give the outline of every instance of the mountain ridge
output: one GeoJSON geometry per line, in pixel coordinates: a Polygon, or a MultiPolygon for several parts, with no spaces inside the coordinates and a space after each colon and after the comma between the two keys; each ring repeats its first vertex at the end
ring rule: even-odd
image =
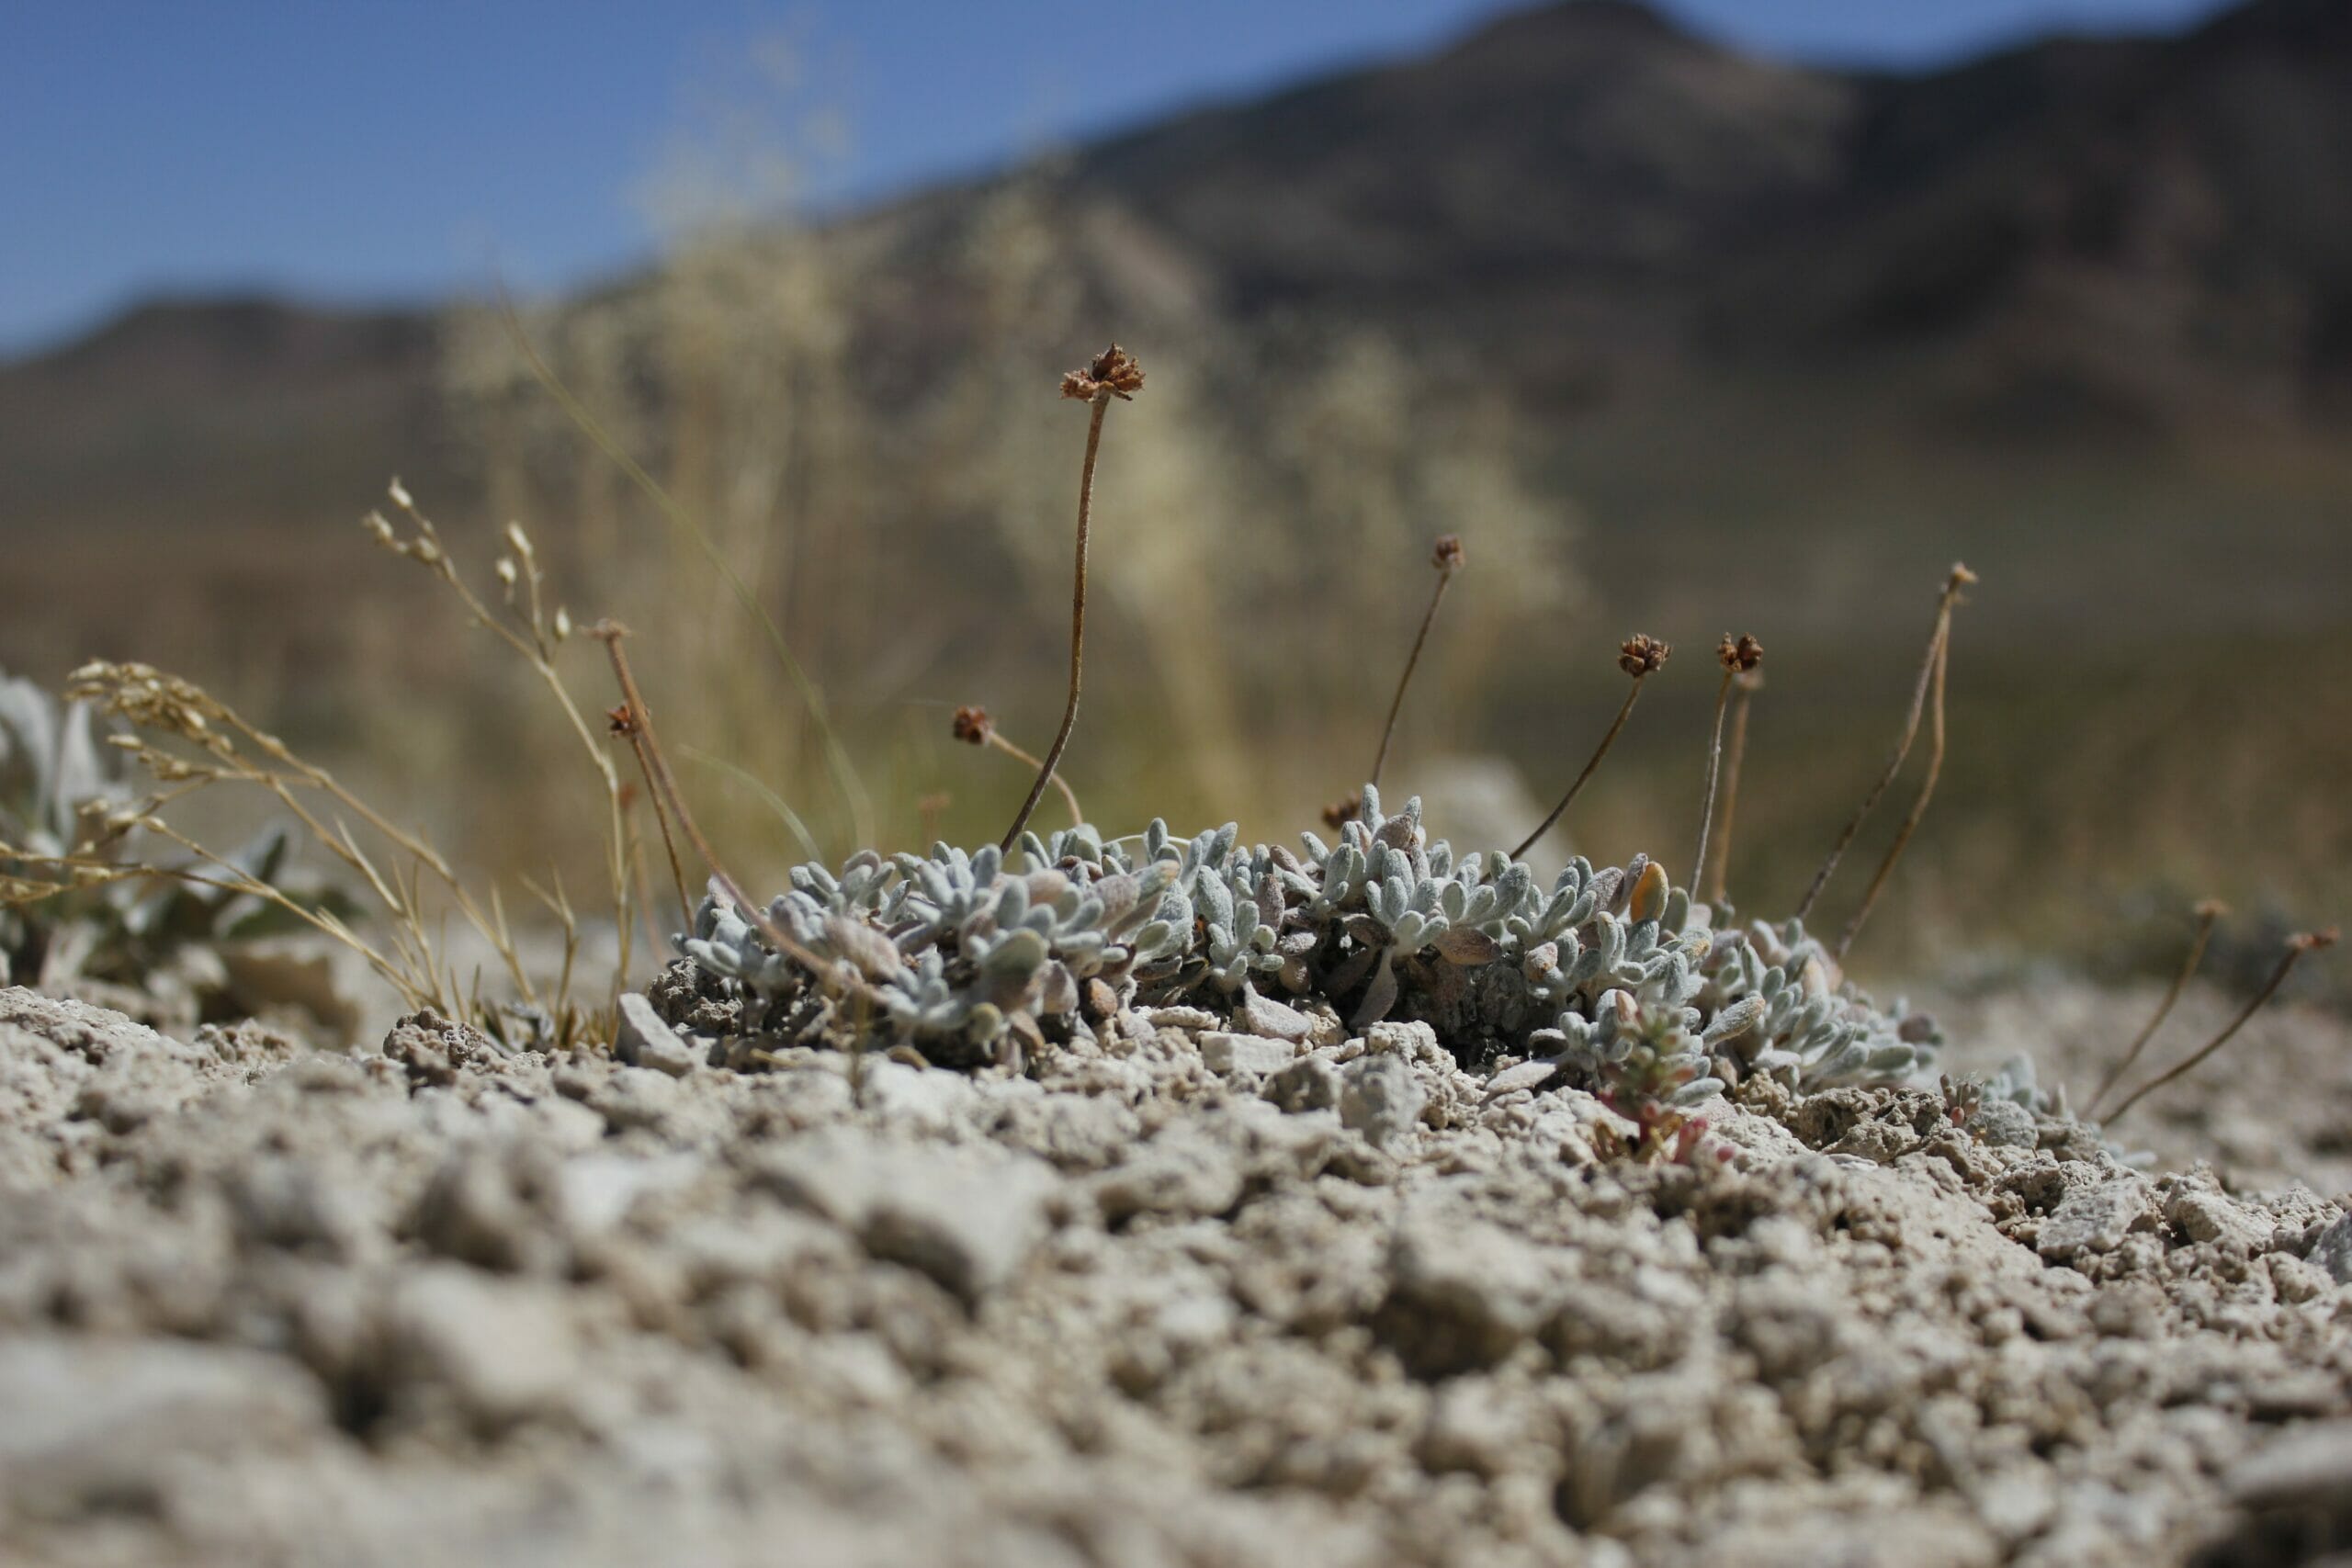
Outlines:
{"type": "MultiPolygon", "coordinates": [[[[956,259],[989,243],[990,203],[1015,188],[1034,198],[1061,294],[1034,353],[1055,364],[1102,331],[1214,339],[1233,369],[1229,439],[1260,443],[1297,341],[1392,343],[1424,411],[1503,391],[1535,447],[1532,481],[1550,502],[1586,518],[1592,570],[1642,580],[1667,570],[1672,547],[1733,537],[1736,514],[1802,544],[1795,559],[1884,555],[1893,537],[2017,558],[2054,604],[2147,550],[2209,551],[2221,517],[2270,517],[2229,563],[2295,604],[2334,562],[2311,510],[2352,491],[2341,457],[2352,396],[2352,8],[2316,0],[2256,0],[2177,36],[2044,39],[1928,73],[1852,72],[1751,59],[1623,0],[1577,0],[1508,16],[1426,56],[1344,72],[1114,135],[1055,160],[910,196],[817,231],[853,280],[838,331],[859,356],[860,418],[917,404],[989,307],[956,259]],[[2064,540],[1974,542],[1991,516],[2043,516],[2064,503],[2077,521],[2064,540]]],[[[344,522],[398,471],[463,516],[487,497],[474,432],[450,406],[445,322],[432,312],[336,311],[246,297],[220,306],[151,304],[50,354],[0,367],[0,535],[72,541],[163,537],[193,557],[214,532],[246,538],[344,522]]],[[[23,587],[0,610],[53,628],[23,587]]],[[[607,302],[650,288],[651,273],[596,291],[607,302]]],[[[0,663],[29,658],[23,633],[0,636],[0,663]]]]}

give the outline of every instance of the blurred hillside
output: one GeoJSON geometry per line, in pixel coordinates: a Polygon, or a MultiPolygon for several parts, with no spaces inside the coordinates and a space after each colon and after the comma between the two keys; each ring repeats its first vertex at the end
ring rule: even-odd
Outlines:
{"type": "MultiPolygon", "coordinates": [[[[1015,736],[1043,742],[1056,713],[1079,417],[1052,400],[1055,376],[1115,334],[1152,377],[1106,436],[1098,567],[1107,597],[1070,774],[1098,816],[1229,817],[1272,838],[1354,780],[1426,590],[1427,537],[1457,530],[1473,555],[1404,734],[1394,785],[1433,784],[1449,756],[1548,798],[1612,705],[1609,649],[1637,626],[1684,645],[1681,676],[1644,706],[1628,766],[1599,785],[1585,831],[1599,852],[1679,844],[1692,828],[1713,635],[1754,629],[1771,650],[1742,821],[1747,902],[1781,903],[1888,741],[1944,566],[1961,558],[1984,575],[1955,654],[1955,760],[1919,851],[1910,921],[1995,919],[2025,935],[2052,911],[2209,889],[2298,908],[2352,871],[2352,677],[2333,649],[2352,606],[2352,10],[2338,0],[2257,0],[2187,37],[2048,41],[1927,76],[1843,73],[1742,59],[1618,0],[1578,1],[1508,17],[1437,56],[1202,112],[825,227],[706,233],[649,275],[526,312],[530,340],[750,577],[831,700],[887,836],[912,837],[914,799],[945,788],[951,828],[989,833],[1023,781],[945,744],[945,704],[986,701],[1015,736]]],[[[487,653],[350,526],[394,472],[482,563],[510,515],[542,539],[576,608],[638,625],[680,730],[779,784],[837,849],[857,816],[815,767],[809,723],[718,586],[553,404],[495,315],[340,315],[250,300],[151,305],[62,351],[0,368],[0,665],[52,679],[88,653],[153,659],[208,677],[327,747],[395,754],[394,781],[444,818],[504,831],[477,794],[526,743],[487,653]]]]}

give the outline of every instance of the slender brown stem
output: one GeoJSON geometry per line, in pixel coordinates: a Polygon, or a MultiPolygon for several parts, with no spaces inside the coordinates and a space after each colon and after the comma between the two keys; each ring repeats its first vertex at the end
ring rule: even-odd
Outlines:
{"type": "MultiPolygon", "coordinates": [[[[1720,831],[1717,835],[1716,862],[1710,901],[1717,905],[1727,901],[1727,874],[1730,862],[1739,784],[1744,759],[1748,713],[1755,691],[1761,685],[1761,674],[1746,673],[1734,680],[1734,701],[1731,722],[1731,733],[1724,764],[1720,831]]],[[[1694,878],[1703,870],[1703,866],[1694,868],[1694,878]]]]}
{"type": "Polygon", "coordinates": [[[1903,734],[1886,767],[1849,820],[1794,912],[1799,919],[1806,918],[1862,824],[1899,773],[1915,740],[1960,588],[1975,578],[1964,566],[1955,565],[1940,597],[1934,626],[1916,685],[1903,734]]]}
{"type": "Polygon", "coordinates": [[[1388,711],[1378,750],[1367,782],[1377,786],[1389,750],[1407,690],[1415,672],[1426,641],[1453,575],[1452,568],[1442,568],[1431,597],[1403,670],[1388,711]]]}
{"type": "Polygon", "coordinates": [[[692,816],[659,743],[651,714],[637,685],[622,646],[628,628],[607,619],[591,629],[591,634],[605,643],[623,699],[642,739],[643,753],[654,788],[665,798],[681,829],[708,870],[712,882],[770,947],[798,963],[819,980],[834,979],[862,991],[865,982],[852,976],[844,966],[831,964],[788,936],[763,908],[752,902],[719,860],[692,816]]]}
{"type": "Polygon", "coordinates": [[[2120,1103],[2107,1120],[2112,1125],[2147,1095],[2191,1071],[2226,1043],[2279,988],[2301,958],[2308,952],[2331,945],[2338,939],[2335,928],[2321,931],[2302,933],[2290,939],[2281,959],[2264,986],[2232,1021],[2202,1047],[2177,1065],[2144,1085],[2120,1103]]]}
{"type": "Polygon", "coordinates": [[[1708,763],[1702,797],[1702,821],[1690,873],[1693,889],[1702,884],[1723,760],[1724,718],[1736,676],[1736,671],[1727,671],[1720,682],[1713,716],[1708,763]]]}
{"type": "Polygon", "coordinates": [[[2209,900],[2197,906],[2198,926],[2185,960],[2152,1017],[2098,1087],[2082,1111],[2086,1120],[2095,1116],[2099,1104],[2131,1068],[2161,1027],[2199,966],[2212,931],[2224,908],[2218,901],[2209,900]]]}
{"type": "Polygon", "coordinates": [[[684,930],[691,932],[694,923],[693,902],[687,894],[680,861],[660,791],[653,786],[652,771],[647,753],[645,739],[639,727],[632,721],[626,733],[648,786],[648,799],[652,808],[665,850],[684,921],[684,930]]]}
{"type": "Polygon", "coordinates": [[[1835,954],[1842,961],[1864,923],[1924,815],[1938,781],[1946,750],[1945,700],[1950,639],[1949,625],[1937,649],[1929,702],[1930,718],[1929,756],[1919,791],[1857,908],[1841,934],[1835,954]]]}
{"type": "Polygon", "coordinates": [[[1069,684],[1065,712],[1053,742],[1026,798],[1001,843],[1001,852],[1010,853],[1037,806],[1062,757],[1078,714],[1080,695],[1091,496],[1101,434],[1112,391],[1106,388],[1091,396],[1088,434],[1082,467],[1076,540],[1069,684]]]}
{"type": "Polygon", "coordinates": [[[1596,750],[1556,805],[1542,822],[1512,852],[1512,859],[1521,858],[1556,823],[1592,775],[1615,739],[1634,705],[1645,678],[1637,675],[1634,678],[1623,702],[1596,750]]]}
{"type": "MultiPolygon", "coordinates": [[[[1045,765],[1037,757],[1013,743],[991,727],[986,732],[986,743],[1030,768],[1044,772],[1045,765]]],[[[1073,826],[1082,825],[1085,819],[1080,807],[1072,788],[1057,772],[1050,775],[1071,817],[1073,826]]]]}

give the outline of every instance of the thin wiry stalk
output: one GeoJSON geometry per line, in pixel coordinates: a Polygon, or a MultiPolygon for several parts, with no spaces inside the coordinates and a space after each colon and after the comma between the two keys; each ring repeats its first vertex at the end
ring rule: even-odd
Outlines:
{"type": "Polygon", "coordinates": [[[1001,851],[1009,854],[1022,834],[1058,765],[1075,723],[1080,697],[1091,496],[1101,435],[1111,393],[1107,388],[1097,391],[1091,400],[1090,421],[1082,467],[1077,526],[1069,689],[1065,710],[1056,735],[1025,800],[1001,840],[1001,851]]]}
{"type": "Polygon", "coordinates": [[[1593,754],[1556,805],[1537,827],[1512,852],[1512,859],[1522,858],[1559,819],[1595,772],[1626,721],[1639,695],[1644,677],[1635,675],[1618,712],[1593,754]]]}
{"type": "Polygon", "coordinates": [[[609,716],[613,732],[628,739],[646,783],[650,803],[663,843],[684,922],[682,929],[691,931],[693,924],[693,902],[688,897],[677,852],[660,792],[654,788],[643,738],[628,709],[616,709],[609,716]]]}
{"type": "Polygon", "coordinates": [[[299,919],[349,947],[407,1000],[421,1006],[437,1000],[433,994],[414,988],[413,972],[404,964],[374,949],[333,915],[307,908],[273,885],[254,877],[227,859],[157,820],[144,824],[150,831],[187,850],[194,857],[221,868],[225,875],[215,877],[187,868],[93,861],[78,856],[49,856],[0,842],[0,859],[58,868],[69,880],[51,882],[13,875],[0,875],[0,904],[23,907],[70,892],[130,881],[165,880],[258,897],[274,904],[299,919]]]}
{"type": "MultiPolygon", "coordinates": [[[[396,477],[389,487],[389,497],[419,531],[416,539],[400,539],[379,513],[371,513],[365,523],[380,546],[425,566],[457,595],[468,614],[527,663],[550,693],[597,775],[605,798],[607,828],[605,853],[618,948],[612,988],[616,997],[626,985],[630,958],[629,879],[625,814],[618,774],[555,667],[556,652],[572,632],[569,613],[560,607],[552,616],[546,614],[542,593],[543,574],[528,537],[518,525],[509,524],[507,537],[529,586],[528,614],[517,610],[524,630],[518,631],[489,608],[458,573],[434,525],[396,477]]],[[[513,608],[513,582],[502,561],[502,576],[509,584],[508,604],[513,608]]],[[[454,887],[454,877],[443,867],[436,873],[454,887]]]]}
{"type": "Polygon", "coordinates": [[[753,903],[722,863],[693,818],[659,743],[652,716],[636,682],[622,645],[628,631],[609,619],[590,629],[590,633],[606,645],[617,684],[633,723],[639,728],[654,787],[664,796],[681,829],[707,869],[713,884],[773,949],[796,962],[822,981],[842,985],[864,996],[872,988],[844,964],[831,964],[797,942],[778,926],[764,908],[753,903]]]}
{"type": "Polygon", "coordinates": [[[1869,886],[1860,903],[1842,932],[1835,954],[1842,961],[1858,935],[1911,838],[1922,819],[1939,779],[1946,750],[1945,701],[1950,640],[1949,624],[1937,649],[1930,695],[1930,732],[1928,761],[1916,798],[1869,886]]]}
{"type": "Polygon", "coordinates": [[[853,837],[860,845],[872,841],[871,802],[831,720],[822,692],[795,655],[776,622],[698,521],[670,495],[603,425],[560,378],[532,344],[513,305],[501,291],[501,308],[508,332],[536,379],[595,446],[643,492],[673,527],[688,537],[721,578],[742,610],[759,623],[773,653],[815,723],[827,764],[851,816],[853,837]]]}
{"type": "Polygon", "coordinates": [[[1713,714],[1707,770],[1702,795],[1702,818],[1697,845],[1691,863],[1693,886],[1699,884],[1707,861],[1709,839],[1723,761],[1725,714],[1736,673],[1735,670],[1726,670],[1720,682],[1713,714]]]}
{"type": "Polygon", "coordinates": [[[1438,573],[1437,581],[1397,683],[1368,780],[1374,787],[1378,785],[1401,711],[1401,705],[1450,582],[1463,558],[1461,543],[1456,536],[1445,535],[1437,541],[1432,558],[1438,573]]]}
{"type": "MultiPolygon", "coordinates": [[[[422,882],[428,870],[472,929],[498,953],[519,996],[537,1006],[537,994],[517,953],[500,940],[496,923],[434,847],[420,835],[402,829],[338,783],[327,771],[295,755],[281,740],[254,726],[200,687],[141,665],[115,665],[99,660],[74,672],[73,693],[141,728],[168,730],[201,749],[209,761],[200,763],[130,737],[130,754],[161,779],[191,780],[190,788],[228,782],[251,784],[268,792],[320,845],[362,876],[384,901],[413,966],[407,989],[421,989],[429,999],[454,1014],[462,1013],[462,1000],[435,960],[435,934],[426,928],[422,882]],[[381,874],[361,852],[339,817],[332,829],[296,791],[315,790],[371,828],[411,863],[407,884],[381,874]],[[257,765],[237,748],[239,736],[279,768],[257,765]]],[[[189,792],[182,788],[159,798],[156,805],[189,792]]],[[[160,829],[150,811],[149,830],[160,829]]]]}
{"type": "Polygon", "coordinates": [[[2297,964],[2307,953],[2333,945],[2339,937],[2335,927],[2322,931],[2303,933],[2290,938],[2279,963],[2263,987],[2231,1022],[2197,1052],[2130,1095],[2107,1120],[2109,1125],[2118,1121],[2148,1094],[2184,1076],[2211,1056],[2231,1039],[2279,988],[2297,964]]]}
{"type": "Polygon", "coordinates": [[[1733,843],[1733,831],[1745,750],[1749,710],[1755,692],[1762,685],[1762,675],[1749,672],[1735,679],[1731,730],[1724,764],[1720,832],[1717,836],[1716,862],[1710,897],[1711,903],[1721,904],[1727,902],[1727,878],[1733,843]]]}
{"type": "Polygon", "coordinates": [[[1870,813],[1900,772],[1917,735],[1960,588],[1976,579],[1963,565],[1954,565],[1939,600],[1937,615],[1902,735],[1886,767],[1846,826],[1796,908],[1796,919],[1805,919],[1870,813]]]}
{"type": "Polygon", "coordinates": [[[2206,900],[2197,905],[2198,926],[2186,957],[2154,1012],[2093,1093],[2082,1112],[2086,1119],[2095,1118],[2098,1105],[2130,1070],[2163,1024],[2201,964],[2211,932],[2226,908],[2217,900],[2206,900]]]}
{"type": "MultiPolygon", "coordinates": [[[[1045,765],[1039,758],[1015,744],[991,727],[985,737],[987,744],[1033,770],[1046,771],[1045,765]]],[[[1062,797],[1070,815],[1073,826],[1084,824],[1085,818],[1074,790],[1057,771],[1051,773],[1052,782],[1062,797]]]]}

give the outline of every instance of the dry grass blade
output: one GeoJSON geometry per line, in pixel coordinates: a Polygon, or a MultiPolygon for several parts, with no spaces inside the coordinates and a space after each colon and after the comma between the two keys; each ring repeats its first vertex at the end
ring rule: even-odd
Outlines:
{"type": "Polygon", "coordinates": [[[2096,1089],[2082,1112],[2086,1120],[2095,1118],[2098,1105],[2132,1066],[2161,1027],[2200,965],[2213,929],[2227,908],[2219,900],[2202,900],[2196,908],[2197,928],[2187,955],[2153,1015],[2096,1089]]]}
{"type": "Polygon", "coordinates": [[[1841,859],[1876,804],[1899,773],[1916,739],[1949,631],[1952,611],[1960,589],[1976,578],[1964,565],[1954,564],[1939,602],[1936,618],[1901,737],[1886,766],[1843,829],[1794,912],[1797,919],[1805,919],[1841,859]]]}
{"type": "Polygon", "coordinates": [[[2338,930],[2332,927],[2290,937],[2279,962],[2265,984],[2238,1014],[2208,1043],[2180,1063],[2154,1078],[2128,1097],[2107,1120],[2109,1124],[2120,1120],[2150,1093],[2183,1077],[2220,1050],[2278,991],[2298,963],[2309,953],[2333,946],[2338,939],[2338,930]]]}
{"type": "Polygon", "coordinates": [[[737,763],[689,746],[680,748],[683,755],[689,760],[722,773],[748,788],[774,813],[794,839],[805,858],[815,862],[824,857],[805,822],[779,793],[754,773],[737,763]]]}

